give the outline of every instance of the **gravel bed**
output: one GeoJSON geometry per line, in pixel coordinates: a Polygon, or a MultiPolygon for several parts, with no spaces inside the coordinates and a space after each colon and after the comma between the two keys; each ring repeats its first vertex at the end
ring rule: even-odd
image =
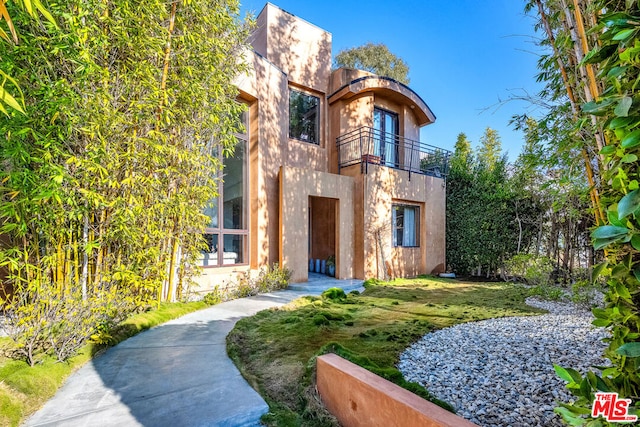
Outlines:
{"type": "Polygon", "coordinates": [[[410,347],[401,355],[398,367],[407,380],[421,383],[436,397],[453,405],[459,415],[483,427],[548,427],[563,426],[560,417],[552,411],[557,402],[568,402],[572,396],[566,391],[564,381],[558,378],[553,368],[553,364],[576,369],[582,372],[595,365],[609,365],[601,356],[606,346],[601,340],[609,334],[605,329],[591,326],[592,314],[571,304],[541,301],[529,297],[527,304],[550,311],[540,316],[499,318],[457,325],[428,334],[410,347]]]}

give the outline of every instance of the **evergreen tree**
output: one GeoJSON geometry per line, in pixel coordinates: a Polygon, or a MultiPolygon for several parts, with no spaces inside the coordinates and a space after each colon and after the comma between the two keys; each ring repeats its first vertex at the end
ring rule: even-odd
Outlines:
{"type": "Polygon", "coordinates": [[[490,170],[494,168],[499,161],[502,155],[501,140],[497,131],[488,127],[487,127],[484,134],[480,139],[480,147],[477,154],[477,162],[490,170]]]}

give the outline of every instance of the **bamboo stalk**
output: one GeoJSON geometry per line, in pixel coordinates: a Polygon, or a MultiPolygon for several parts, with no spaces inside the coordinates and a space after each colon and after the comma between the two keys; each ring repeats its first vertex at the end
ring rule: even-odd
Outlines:
{"type": "MultiPolygon", "coordinates": [[[[94,276],[93,283],[93,287],[94,293],[97,292],[99,284],[101,280],[102,268],[103,259],[106,254],[106,248],[101,244],[97,251],[97,258],[95,262],[94,276]]],[[[105,224],[107,220],[107,215],[106,210],[102,210],[100,214],[100,219],[98,227],[97,240],[102,239],[104,234],[103,229],[105,224]]]]}
{"type": "Polygon", "coordinates": [[[87,250],[89,233],[89,217],[87,211],[83,216],[82,246],[83,249],[82,254],[82,262],[80,284],[82,293],[82,297],[83,301],[86,301],[88,297],[87,292],[88,268],[88,254],[87,250]]]}
{"type": "MultiPolygon", "coordinates": [[[[578,0],[573,0],[576,25],[576,29],[578,33],[582,46],[582,52],[588,52],[590,49],[585,29],[583,16],[581,10],[581,8],[578,0]]],[[[586,71],[588,79],[588,86],[594,100],[599,96],[599,91],[595,74],[592,64],[585,64],[586,71]]]]}
{"type": "MultiPolygon", "coordinates": [[[[542,4],[541,0],[535,0],[538,8],[542,23],[554,53],[554,55],[562,76],[564,86],[570,101],[572,112],[576,121],[579,116],[580,110],[563,61],[556,44],[555,37],[548,21],[546,13],[542,4]]],[[[599,194],[594,179],[593,171],[591,166],[591,162],[584,146],[581,151],[585,164],[586,173],[590,189],[590,196],[594,210],[595,219],[597,224],[604,223],[604,216],[602,209],[599,194]]]]}
{"type": "Polygon", "coordinates": [[[174,302],[175,296],[175,272],[177,257],[179,246],[179,241],[176,237],[172,238],[171,253],[169,263],[168,280],[168,284],[167,293],[165,299],[169,300],[170,302],[174,302]]]}
{"type": "Polygon", "coordinates": [[[163,68],[161,80],[161,85],[160,89],[161,93],[161,98],[157,113],[157,126],[159,126],[162,110],[166,104],[165,99],[166,83],[169,69],[171,48],[172,36],[174,29],[178,0],[174,0],[171,5],[171,9],[169,23],[166,47],[165,48],[165,54],[163,62],[163,68]]]}

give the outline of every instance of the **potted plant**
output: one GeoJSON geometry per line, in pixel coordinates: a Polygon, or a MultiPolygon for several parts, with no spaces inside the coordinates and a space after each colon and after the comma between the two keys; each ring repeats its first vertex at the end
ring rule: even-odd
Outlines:
{"type": "Polygon", "coordinates": [[[332,276],[330,277],[335,277],[335,256],[331,255],[332,256],[329,256],[326,262],[326,269],[327,275],[332,276]]]}
{"type": "Polygon", "coordinates": [[[381,164],[381,157],[373,154],[363,154],[362,157],[362,162],[366,163],[375,164],[381,164]]]}

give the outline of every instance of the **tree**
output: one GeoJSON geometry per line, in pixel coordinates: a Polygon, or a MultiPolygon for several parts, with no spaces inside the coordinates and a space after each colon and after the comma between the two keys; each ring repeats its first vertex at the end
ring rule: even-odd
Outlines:
{"type": "Polygon", "coordinates": [[[552,47],[556,68],[547,66],[544,71],[550,87],[558,91],[559,82],[564,85],[568,99],[564,103],[564,109],[573,112],[568,126],[577,129],[574,145],[581,149],[585,162],[585,170],[590,187],[599,191],[590,193],[598,227],[591,233],[595,251],[604,250],[605,261],[594,267],[592,278],[606,283],[605,307],[594,309],[594,325],[607,327],[611,333],[605,354],[610,366],[601,370],[600,376],[590,371],[583,376],[574,370],[556,367],[557,374],[568,382],[568,387],[577,398],[571,403],[555,409],[569,425],[614,425],[591,415],[596,392],[617,393],[620,399],[631,399],[631,411],[640,411],[640,377],[638,371],[640,352],[640,232],[640,192],[637,179],[640,150],[640,110],[637,104],[637,82],[640,78],[640,25],[638,19],[640,8],[636,1],[598,0],[574,0],[571,6],[565,2],[535,0],[528,5],[536,6],[546,34],[545,44],[552,47]],[[567,35],[571,43],[559,42],[558,33],[567,35]],[[582,88],[584,97],[579,96],[582,88]]]}
{"type": "Polygon", "coordinates": [[[477,160],[479,164],[483,165],[488,169],[493,169],[498,162],[502,154],[501,143],[500,137],[497,131],[488,127],[487,127],[484,134],[480,139],[480,147],[477,154],[477,160]]]}
{"type": "Polygon", "coordinates": [[[517,220],[519,211],[521,216],[530,206],[525,197],[516,193],[509,177],[507,160],[499,150],[499,136],[496,132],[488,128],[484,138],[485,144],[474,157],[468,140],[464,134],[459,134],[451,161],[451,168],[447,183],[447,254],[449,266],[459,274],[479,274],[483,272],[488,276],[504,275],[504,262],[518,251],[518,245],[528,245],[534,233],[528,232],[531,227],[519,228],[517,220]]]}
{"type": "Polygon", "coordinates": [[[45,325],[44,330],[28,329],[18,345],[37,342],[47,351],[46,343],[67,348],[56,334],[77,317],[88,316],[79,344],[99,329],[108,332],[108,325],[132,310],[146,308],[151,302],[178,299],[194,273],[192,266],[203,244],[201,236],[207,221],[202,209],[215,193],[219,162],[212,152],[233,153],[242,105],[235,100],[238,92],[232,80],[248,66],[242,61],[247,31],[239,22],[237,0],[175,1],[101,1],[69,0],[49,6],[57,25],[21,19],[26,12],[17,10],[15,22],[23,38],[17,46],[0,45],[0,69],[11,69],[24,94],[26,115],[15,114],[0,120],[0,132],[8,137],[0,146],[0,183],[0,233],[8,237],[8,244],[0,249],[0,266],[8,267],[14,295],[2,308],[38,325],[45,325]],[[55,307],[45,301],[56,301],[55,307]]]}
{"type": "Polygon", "coordinates": [[[336,68],[343,67],[365,70],[378,75],[392,78],[404,84],[409,84],[409,79],[408,77],[409,69],[406,63],[399,57],[390,52],[386,45],[382,44],[368,43],[362,46],[343,50],[338,53],[333,61],[336,68]]]}
{"type": "Polygon", "coordinates": [[[451,167],[460,170],[466,170],[470,167],[472,160],[472,151],[471,144],[467,137],[465,133],[459,133],[454,147],[454,153],[451,159],[451,167]]]}

